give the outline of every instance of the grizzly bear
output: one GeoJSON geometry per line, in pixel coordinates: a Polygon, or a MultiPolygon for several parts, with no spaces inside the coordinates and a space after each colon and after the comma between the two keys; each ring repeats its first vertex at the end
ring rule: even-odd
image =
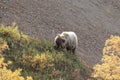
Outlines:
{"type": "Polygon", "coordinates": [[[58,49],[59,48],[66,48],[68,52],[69,51],[72,51],[74,55],[78,46],[78,39],[76,34],[74,33],[76,32],[69,31],[65,31],[63,32],[62,33],[57,35],[54,40],[54,47],[58,49]]]}

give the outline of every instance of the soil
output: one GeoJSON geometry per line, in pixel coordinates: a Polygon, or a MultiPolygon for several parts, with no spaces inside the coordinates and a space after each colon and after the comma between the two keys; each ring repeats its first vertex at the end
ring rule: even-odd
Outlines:
{"type": "Polygon", "coordinates": [[[77,34],[79,42],[77,54],[78,58],[79,58],[85,61],[91,66],[94,66],[95,64],[100,62],[102,55],[102,51],[104,47],[105,40],[109,38],[111,34],[112,35],[120,35],[120,0],[0,0],[0,23],[7,25],[11,25],[13,21],[14,22],[15,22],[19,25],[19,30],[27,34],[36,36],[50,41],[53,42],[55,36],[63,31],[73,31],[77,34]]]}

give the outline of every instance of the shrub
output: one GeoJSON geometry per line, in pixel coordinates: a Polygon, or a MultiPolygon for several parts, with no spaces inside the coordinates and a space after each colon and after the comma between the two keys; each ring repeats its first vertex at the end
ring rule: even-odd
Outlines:
{"type": "MultiPolygon", "coordinates": [[[[68,56],[66,58],[66,55],[61,52],[62,53],[56,53],[58,54],[49,52],[43,52],[45,53],[41,53],[39,56],[38,54],[33,57],[25,54],[24,53],[22,63],[25,69],[30,69],[34,71],[35,72],[40,72],[39,75],[41,75],[41,79],[45,79],[46,76],[46,79],[51,79],[49,80],[53,79],[57,79],[59,80],[61,78],[70,79],[72,78],[72,74],[74,71],[74,70],[78,69],[78,73],[79,71],[79,67],[80,69],[79,62],[80,61],[74,61],[74,59],[73,59],[68,56]]],[[[82,65],[81,69],[83,67],[82,65]]]]}
{"type": "MultiPolygon", "coordinates": [[[[12,65],[7,66],[6,68],[8,71],[8,68],[11,72],[12,73],[16,74],[19,73],[19,74],[15,76],[23,77],[21,79],[24,77],[31,76],[35,80],[40,80],[38,79],[45,80],[68,80],[73,79],[75,80],[75,76],[78,75],[78,76],[81,75],[84,79],[88,71],[88,67],[83,63],[78,60],[77,57],[70,54],[69,53],[69,52],[57,50],[54,50],[53,45],[52,43],[43,39],[40,39],[32,36],[32,37],[29,36],[24,34],[18,30],[17,26],[7,26],[1,25],[0,28],[0,40],[1,42],[6,44],[5,47],[2,46],[3,49],[8,48],[3,52],[2,50],[5,60],[5,62],[10,61],[8,60],[12,61],[12,65]],[[22,72],[20,69],[17,68],[21,68],[22,70],[22,72]],[[21,72],[21,74],[20,75],[20,70],[21,72]],[[73,75],[74,73],[74,77],[73,75]]],[[[30,79],[31,79],[31,77],[27,77],[30,79]]]]}
{"type": "MultiPolygon", "coordinates": [[[[7,48],[8,48],[8,46],[6,42],[1,38],[0,39],[0,80],[24,80],[26,79],[22,77],[20,72],[21,72],[22,69],[18,69],[14,71],[11,70],[7,68],[9,64],[13,63],[10,61],[7,62],[9,63],[4,63],[4,58],[2,54],[3,51],[7,48]],[[2,48],[2,49],[1,50],[1,48],[2,48]]],[[[32,77],[27,77],[27,79],[25,80],[32,80],[32,77]]]]}
{"type": "MultiPolygon", "coordinates": [[[[4,63],[4,59],[0,54],[0,80],[24,80],[26,79],[20,75],[22,74],[20,73],[22,69],[18,69],[14,71],[11,71],[11,70],[7,68],[8,64],[12,63],[9,61],[8,63],[4,63]]],[[[27,77],[27,79],[26,80],[32,80],[32,77],[27,77]]]]}
{"type": "Polygon", "coordinates": [[[0,53],[2,53],[5,49],[9,49],[9,48],[6,41],[1,38],[0,39],[0,53]]]}
{"type": "Polygon", "coordinates": [[[120,37],[118,36],[111,36],[110,39],[106,40],[105,46],[103,50],[103,55],[113,55],[113,54],[117,56],[120,56],[120,37]]]}
{"type": "Polygon", "coordinates": [[[24,66],[32,68],[36,71],[40,71],[44,70],[44,69],[49,67],[49,68],[54,66],[54,64],[52,64],[53,58],[51,57],[52,56],[46,53],[41,53],[43,54],[39,55],[38,54],[33,57],[25,54],[23,54],[23,58],[22,63],[24,66]]]}
{"type": "Polygon", "coordinates": [[[99,78],[105,80],[119,80],[120,78],[120,37],[118,36],[111,36],[110,39],[106,40],[105,46],[103,50],[102,64],[99,64],[95,65],[93,69],[94,69],[94,71],[92,75],[94,78],[98,79],[99,78]]]}
{"type": "Polygon", "coordinates": [[[4,39],[9,41],[13,40],[17,41],[15,40],[20,40],[20,35],[18,29],[18,27],[9,27],[11,26],[5,27],[4,25],[0,25],[0,37],[4,38],[4,39]]]}

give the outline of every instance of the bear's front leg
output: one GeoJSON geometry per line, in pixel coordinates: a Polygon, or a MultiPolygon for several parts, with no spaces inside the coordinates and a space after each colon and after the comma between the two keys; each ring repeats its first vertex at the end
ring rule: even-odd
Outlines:
{"type": "Polygon", "coordinates": [[[76,51],[75,47],[73,50],[72,48],[72,52],[74,56],[76,52],[76,51]]]}

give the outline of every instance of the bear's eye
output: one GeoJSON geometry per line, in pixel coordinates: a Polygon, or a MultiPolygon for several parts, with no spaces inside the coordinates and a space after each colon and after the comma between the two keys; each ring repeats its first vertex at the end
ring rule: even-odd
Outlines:
{"type": "Polygon", "coordinates": [[[62,39],[62,42],[65,43],[65,41],[66,40],[62,39]]]}

